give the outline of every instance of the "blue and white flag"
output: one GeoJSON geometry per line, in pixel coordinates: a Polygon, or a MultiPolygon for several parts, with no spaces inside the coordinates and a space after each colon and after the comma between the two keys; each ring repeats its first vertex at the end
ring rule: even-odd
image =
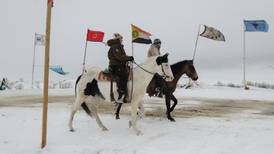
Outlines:
{"type": "Polygon", "coordinates": [[[63,75],[67,75],[68,73],[69,72],[64,72],[61,66],[59,65],[55,65],[57,66],[51,66],[49,69],[59,74],[63,75]]]}
{"type": "Polygon", "coordinates": [[[266,21],[264,20],[244,20],[245,30],[245,32],[268,32],[269,27],[266,21]]]}

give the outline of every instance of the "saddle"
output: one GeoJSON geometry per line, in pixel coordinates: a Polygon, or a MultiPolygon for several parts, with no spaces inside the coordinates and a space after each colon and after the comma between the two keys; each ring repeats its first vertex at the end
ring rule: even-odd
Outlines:
{"type": "MultiPolygon", "coordinates": [[[[105,81],[110,82],[110,98],[112,102],[116,102],[115,98],[114,97],[113,86],[113,82],[116,82],[118,78],[118,76],[117,76],[110,71],[109,69],[104,69],[106,70],[102,70],[99,74],[98,79],[100,81],[105,81]]],[[[133,73],[131,69],[129,69],[128,81],[132,80],[133,78],[133,73]]]]}
{"type": "MultiPolygon", "coordinates": [[[[102,70],[99,74],[98,79],[100,81],[107,81],[111,82],[112,81],[116,81],[118,77],[114,74],[108,69],[104,69],[106,70],[102,70]]],[[[133,74],[132,70],[129,70],[128,81],[132,80],[133,78],[133,74]]]]}

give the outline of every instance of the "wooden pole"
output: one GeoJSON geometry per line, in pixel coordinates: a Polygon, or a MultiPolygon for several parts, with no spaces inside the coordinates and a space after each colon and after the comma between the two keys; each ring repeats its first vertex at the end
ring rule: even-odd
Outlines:
{"type": "Polygon", "coordinates": [[[45,62],[44,69],[44,80],[43,101],[43,107],[42,124],[42,139],[41,148],[43,148],[46,146],[47,136],[47,120],[48,102],[48,88],[49,70],[49,62],[50,44],[50,40],[51,16],[51,12],[52,8],[53,0],[48,0],[47,3],[47,8],[46,25],[46,38],[45,51],[45,55],[44,64],[45,62]]]}
{"type": "Polygon", "coordinates": [[[34,73],[35,63],[35,59],[36,55],[35,57],[36,53],[36,50],[35,52],[36,48],[36,34],[35,32],[34,43],[34,47],[33,60],[32,73],[32,90],[34,87],[33,88],[34,80],[34,73]]]}

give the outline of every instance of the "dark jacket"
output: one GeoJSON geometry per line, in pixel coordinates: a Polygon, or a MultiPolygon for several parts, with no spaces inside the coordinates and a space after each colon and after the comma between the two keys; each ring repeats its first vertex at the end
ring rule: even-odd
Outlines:
{"type": "Polygon", "coordinates": [[[110,48],[108,52],[109,64],[109,66],[118,65],[126,65],[126,62],[130,60],[130,57],[126,55],[124,48],[124,47],[118,39],[111,39],[107,41],[108,46],[110,46],[110,48]]]}

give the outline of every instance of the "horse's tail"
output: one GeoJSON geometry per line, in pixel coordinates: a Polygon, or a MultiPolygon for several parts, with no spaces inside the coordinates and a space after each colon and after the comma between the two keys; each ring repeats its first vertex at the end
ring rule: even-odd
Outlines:
{"type": "Polygon", "coordinates": [[[81,74],[79,77],[78,75],[78,77],[75,84],[75,96],[77,95],[77,91],[76,88],[77,90],[77,85],[80,80],[82,76],[81,74]]]}

